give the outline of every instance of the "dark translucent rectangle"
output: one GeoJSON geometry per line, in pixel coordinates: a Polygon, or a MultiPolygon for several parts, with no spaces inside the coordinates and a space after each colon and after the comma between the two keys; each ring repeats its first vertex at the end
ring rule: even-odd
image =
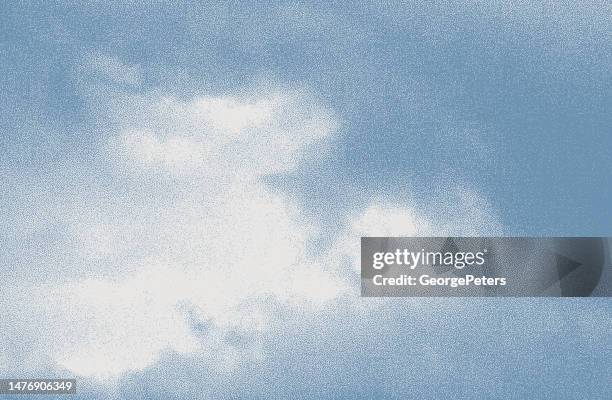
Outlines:
{"type": "Polygon", "coordinates": [[[556,237],[550,238],[512,237],[362,237],[361,242],[361,294],[365,297],[568,297],[609,296],[612,292],[610,260],[610,239],[599,237],[556,237]]]}

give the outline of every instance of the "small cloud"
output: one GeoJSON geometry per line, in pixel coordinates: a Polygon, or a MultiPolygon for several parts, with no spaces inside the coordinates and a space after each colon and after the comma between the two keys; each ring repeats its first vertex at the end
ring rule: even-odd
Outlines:
{"type": "Polygon", "coordinates": [[[121,154],[128,163],[132,162],[134,168],[151,167],[178,175],[218,176],[223,174],[253,178],[268,174],[287,172],[295,168],[310,147],[330,136],[337,130],[338,123],[334,114],[306,93],[293,89],[278,89],[270,91],[263,89],[254,93],[218,97],[202,96],[185,101],[172,97],[154,96],[136,96],[123,98],[120,104],[121,110],[110,109],[119,131],[112,144],[111,157],[121,154]]]}
{"type": "Polygon", "coordinates": [[[83,62],[80,68],[80,74],[109,83],[134,87],[139,87],[142,82],[142,72],[138,66],[125,63],[115,57],[99,53],[93,53],[84,58],[83,62]]]}

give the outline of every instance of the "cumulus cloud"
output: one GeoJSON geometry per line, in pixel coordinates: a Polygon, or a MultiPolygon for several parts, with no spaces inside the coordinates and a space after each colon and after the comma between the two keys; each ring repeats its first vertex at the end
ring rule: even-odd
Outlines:
{"type": "Polygon", "coordinates": [[[79,69],[81,76],[86,76],[91,79],[98,79],[110,83],[118,84],[137,87],[142,83],[142,74],[138,66],[125,63],[116,57],[101,53],[92,53],[86,57],[79,69]]]}
{"type": "Polygon", "coordinates": [[[326,256],[328,263],[336,263],[344,261],[344,265],[339,265],[338,268],[346,271],[349,265],[353,271],[358,274],[360,270],[360,243],[358,239],[362,236],[384,237],[441,236],[449,235],[456,236],[502,235],[503,228],[492,207],[484,197],[472,190],[457,186],[448,188],[447,193],[437,193],[435,201],[429,199],[430,205],[423,205],[413,202],[401,205],[381,200],[375,200],[366,208],[350,218],[344,230],[338,237],[326,256]]]}
{"type": "Polygon", "coordinates": [[[263,175],[290,171],[296,166],[307,147],[328,136],[336,130],[337,122],[333,113],[318,103],[309,94],[293,89],[270,89],[253,93],[216,97],[203,96],[185,102],[171,97],[144,98],[140,97],[125,98],[120,106],[123,110],[118,121],[120,133],[115,140],[113,151],[122,152],[135,166],[160,168],[174,174],[214,176],[225,181],[229,175],[251,178],[263,175]]]}
{"type": "MultiPolygon", "coordinates": [[[[102,109],[96,117],[102,125],[111,122],[115,130],[103,141],[100,151],[110,162],[95,167],[98,174],[129,175],[136,185],[123,188],[129,203],[107,202],[97,196],[86,196],[86,186],[76,201],[68,202],[59,222],[64,235],[60,247],[69,252],[84,265],[74,278],[51,284],[21,287],[32,294],[26,302],[37,318],[27,324],[47,326],[46,346],[33,334],[32,341],[42,344],[31,351],[49,356],[58,366],[79,375],[110,378],[151,366],[163,351],[183,353],[231,347],[230,336],[240,333],[256,336],[265,329],[268,316],[257,304],[271,300],[286,305],[317,306],[337,296],[344,286],[340,278],[307,257],[304,248],[312,229],[288,199],[272,192],[259,180],[264,175],[293,170],[308,147],[330,135],[337,127],[333,114],[305,92],[292,89],[265,90],[235,95],[198,97],[187,100],[153,94],[115,93],[109,103],[121,104],[122,112],[104,114],[110,109],[102,109]],[[138,194],[144,184],[139,179],[153,180],[158,190],[172,193],[171,201],[162,205],[157,195],[143,200],[138,194]],[[207,327],[198,336],[194,324],[207,327]],[[159,176],[176,180],[173,185],[159,176]]],[[[110,59],[97,57],[87,60],[84,67],[94,74],[104,73],[124,83],[136,83],[135,69],[110,59]]]]}
{"type": "MultiPolygon", "coordinates": [[[[300,309],[300,313],[341,306],[337,299],[357,297],[355,263],[360,235],[419,235],[461,233],[466,229],[501,229],[488,203],[476,193],[457,188],[455,197],[437,201],[449,205],[423,211],[418,204],[400,206],[378,201],[353,217],[330,249],[315,257],[307,251],[307,243],[318,233],[316,222],[307,220],[299,208],[287,197],[262,183],[265,175],[289,172],[299,166],[300,160],[319,149],[338,129],[338,117],[312,94],[303,89],[267,86],[235,93],[184,99],[158,93],[106,91],[90,105],[100,125],[108,127],[108,134],[100,140],[99,157],[105,161],[94,165],[88,179],[73,188],[79,195],[51,197],[48,202],[62,202],[62,211],[52,223],[61,233],[55,243],[37,242],[60,253],[70,253],[75,267],[69,276],[49,275],[46,283],[18,282],[13,285],[14,297],[5,298],[2,305],[11,317],[1,323],[8,333],[22,331],[21,343],[10,343],[12,348],[27,348],[32,360],[22,368],[45,362],[76,375],[109,379],[154,365],[164,351],[182,354],[218,352],[227,366],[244,357],[259,357],[258,339],[269,332],[280,307],[300,309]],[[98,187],[107,175],[118,181],[103,193],[90,193],[89,187],[98,187]],[[23,307],[31,318],[22,318],[23,307]]],[[[101,71],[117,80],[134,85],[138,80],[137,68],[110,59],[87,60],[82,68],[94,74],[101,71]]],[[[62,269],[62,265],[47,265],[39,268],[62,269]]]]}

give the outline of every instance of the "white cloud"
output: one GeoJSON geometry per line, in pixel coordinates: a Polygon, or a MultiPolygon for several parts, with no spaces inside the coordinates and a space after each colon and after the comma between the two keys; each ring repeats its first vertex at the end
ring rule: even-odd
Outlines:
{"type": "MultiPolygon", "coordinates": [[[[364,210],[353,217],[325,257],[330,262],[342,260],[357,274],[360,270],[360,243],[358,239],[362,236],[386,237],[419,236],[460,236],[499,235],[503,233],[502,225],[492,208],[484,198],[474,191],[460,187],[448,187],[445,192],[434,194],[435,200],[428,199],[429,205],[420,205],[414,202],[400,205],[379,200],[373,202],[364,210]]],[[[342,266],[338,266],[342,270],[347,270],[342,266]]]]}
{"type": "Polygon", "coordinates": [[[305,149],[330,136],[337,129],[337,120],[333,113],[321,105],[308,93],[292,89],[269,89],[263,88],[257,91],[230,96],[213,97],[205,96],[186,101],[170,97],[159,97],[127,96],[108,110],[113,113],[120,130],[112,151],[121,152],[138,165],[161,168],[175,174],[218,176],[223,179],[230,175],[252,178],[267,174],[291,171],[304,155],[305,149]]]}
{"type": "MultiPolygon", "coordinates": [[[[104,194],[90,194],[87,185],[79,186],[80,195],[65,203],[66,198],[49,200],[61,202],[66,215],[54,223],[65,232],[58,251],[72,253],[81,267],[70,279],[56,277],[44,284],[14,286],[29,296],[21,301],[4,300],[10,315],[20,315],[20,307],[26,303],[30,319],[16,318],[2,325],[10,332],[24,331],[23,340],[35,343],[29,350],[35,360],[48,360],[76,375],[110,379],[154,365],[163,352],[223,354],[229,364],[241,357],[260,357],[256,339],[266,334],[271,319],[278,318],[268,305],[271,301],[286,307],[298,307],[300,311],[321,309],[343,295],[356,296],[353,273],[346,270],[357,255],[360,235],[419,235],[453,233],[470,226],[479,233],[484,227],[499,228],[487,203],[474,193],[458,189],[455,199],[438,200],[453,205],[439,214],[420,211],[418,206],[400,207],[376,202],[349,222],[343,234],[323,257],[312,257],[305,248],[317,229],[290,200],[264,186],[261,176],[290,171],[306,156],[337,130],[337,118],[310,93],[290,88],[262,88],[223,96],[203,96],[188,100],[148,93],[140,94],[104,92],[109,98],[97,110],[100,124],[112,127],[112,133],[101,150],[110,163],[93,166],[97,176],[129,177],[104,194]],[[250,344],[237,349],[229,338],[236,333],[250,337],[250,344]]],[[[107,62],[104,67],[118,75],[135,69],[107,62]]]]}
{"type": "MultiPolygon", "coordinates": [[[[257,305],[270,299],[287,306],[318,307],[337,296],[344,286],[340,278],[307,258],[305,245],[313,230],[288,200],[266,188],[258,179],[266,174],[288,171],[295,167],[308,147],[330,135],[337,128],[334,115],[305,93],[294,90],[277,90],[218,97],[199,97],[187,101],[155,95],[119,95],[123,114],[98,114],[101,124],[112,120],[116,130],[102,150],[111,161],[112,171],[97,171],[157,181],[160,191],[172,193],[173,202],[161,205],[157,196],[121,204],[84,193],[65,205],[66,213],[60,223],[66,234],[60,247],[74,254],[84,267],[72,281],[26,287],[26,291],[40,294],[31,296],[30,311],[37,315],[34,326],[46,326],[48,343],[33,350],[48,356],[60,367],[78,375],[112,379],[128,371],[139,371],[155,363],[162,352],[232,351],[225,337],[233,332],[245,332],[256,337],[266,329],[266,321],[274,316],[257,305]],[[209,326],[201,338],[190,327],[194,321],[209,326]],[[158,176],[170,176],[178,180],[175,184],[164,183],[158,176]],[[193,183],[185,190],[184,182],[193,183]]],[[[137,182],[134,187],[121,187],[134,200],[142,188],[137,182]]]]}
{"type": "Polygon", "coordinates": [[[138,66],[127,64],[115,57],[100,53],[92,53],[85,59],[81,68],[83,73],[95,78],[101,79],[107,82],[137,87],[142,83],[142,74],[138,66]]]}

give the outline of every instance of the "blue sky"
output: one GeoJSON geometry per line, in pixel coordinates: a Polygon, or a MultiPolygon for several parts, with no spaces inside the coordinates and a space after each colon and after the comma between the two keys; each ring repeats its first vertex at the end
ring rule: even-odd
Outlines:
{"type": "MultiPolygon", "coordinates": [[[[351,239],[365,233],[402,234],[610,235],[612,194],[612,86],[612,8],[604,1],[550,3],[453,1],[441,5],[364,2],[349,6],[343,2],[211,5],[177,2],[172,6],[161,3],[2,4],[0,27],[0,149],[3,264],[5,302],[14,317],[21,306],[37,315],[41,299],[57,296],[40,324],[54,326],[45,337],[34,331],[15,337],[27,324],[6,318],[2,322],[0,370],[4,376],[50,371],[80,376],[85,397],[111,392],[115,398],[188,397],[219,397],[402,398],[406,396],[476,398],[605,398],[611,379],[610,303],[606,300],[385,301],[371,305],[356,298],[350,261],[355,255],[351,239]],[[263,268],[251,270],[252,280],[289,264],[312,266],[311,283],[319,288],[329,270],[343,292],[297,286],[286,292],[263,285],[247,285],[243,294],[222,294],[219,305],[199,295],[185,277],[206,280],[217,249],[230,249],[221,238],[247,237],[243,256],[263,268]],[[151,341],[137,354],[97,360],[118,368],[89,368],[88,349],[105,349],[107,330],[118,324],[124,327],[109,343],[151,341]],[[247,238],[251,228],[292,248],[270,260],[256,250],[267,244],[247,238]],[[176,393],[153,382],[168,375],[183,382],[176,393]],[[150,307],[146,295],[130,295],[133,286],[162,299],[150,307]],[[165,273],[181,290],[169,291],[157,282],[165,273]],[[147,318],[130,323],[130,303],[147,318]],[[206,389],[185,383],[186,376],[210,384],[206,389]],[[116,295],[116,302],[90,294],[98,292],[116,295]],[[72,353],[60,344],[68,339],[76,350],[72,353]],[[74,310],[82,317],[65,317],[74,310]]],[[[226,273],[240,276],[246,267],[239,262],[226,273]]]]}

